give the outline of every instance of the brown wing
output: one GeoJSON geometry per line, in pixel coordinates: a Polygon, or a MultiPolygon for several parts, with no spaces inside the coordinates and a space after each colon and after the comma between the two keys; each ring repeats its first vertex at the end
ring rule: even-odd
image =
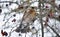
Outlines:
{"type": "Polygon", "coordinates": [[[34,9],[30,9],[28,12],[24,13],[23,20],[23,21],[27,22],[31,22],[36,16],[36,13],[34,9]]]}

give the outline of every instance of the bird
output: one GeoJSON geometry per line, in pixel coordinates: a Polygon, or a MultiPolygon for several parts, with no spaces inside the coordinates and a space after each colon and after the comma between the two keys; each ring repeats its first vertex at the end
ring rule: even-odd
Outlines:
{"type": "Polygon", "coordinates": [[[20,25],[19,24],[19,28],[18,26],[15,31],[18,32],[20,32],[22,29],[24,33],[25,29],[27,30],[29,26],[30,25],[35,21],[36,17],[36,11],[35,10],[31,8],[32,9],[28,9],[27,12],[26,10],[22,18],[22,21],[20,25]]]}
{"type": "Polygon", "coordinates": [[[26,23],[30,23],[30,21],[31,21],[35,18],[36,14],[36,13],[34,9],[30,9],[29,11],[24,13],[24,15],[23,19],[26,23]]]}

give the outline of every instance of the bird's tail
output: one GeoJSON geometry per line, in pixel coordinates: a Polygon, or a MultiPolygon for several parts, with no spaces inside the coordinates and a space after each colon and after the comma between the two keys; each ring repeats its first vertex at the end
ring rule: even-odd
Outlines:
{"type": "Polygon", "coordinates": [[[19,27],[17,27],[15,31],[18,32],[20,32],[22,27],[22,24],[20,24],[19,27]]]}
{"type": "Polygon", "coordinates": [[[24,24],[20,24],[20,26],[16,28],[15,32],[16,31],[17,32],[26,33],[29,27],[29,25],[25,26],[22,25],[24,24]]]}

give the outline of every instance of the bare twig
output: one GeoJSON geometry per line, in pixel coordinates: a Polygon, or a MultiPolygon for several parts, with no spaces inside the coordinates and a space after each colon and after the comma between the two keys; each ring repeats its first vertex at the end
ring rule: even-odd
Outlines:
{"type": "Polygon", "coordinates": [[[42,19],[42,11],[43,11],[41,7],[42,1],[44,0],[39,0],[39,6],[40,12],[39,10],[40,14],[40,18],[41,16],[40,21],[41,21],[40,24],[41,22],[42,33],[42,37],[44,37],[44,31],[42,19]]]}
{"type": "Polygon", "coordinates": [[[60,36],[52,27],[48,25],[48,27],[50,27],[57,36],[60,37],[60,36]]]}

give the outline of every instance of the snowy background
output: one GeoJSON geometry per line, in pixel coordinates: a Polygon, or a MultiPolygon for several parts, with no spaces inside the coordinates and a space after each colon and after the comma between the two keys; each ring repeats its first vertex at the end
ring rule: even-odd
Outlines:
{"type": "MultiPolygon", "coordinates": [[[[22,19],[24,13],[19,11],[18,12],[15,12],[11,10],[13,10],[16,9],[18,7],[18,4],[21,4],[19,3],[20,2],[20,0],[0,0],[0,6],[2,7],[0,9],[3,11],[0,11],[0,37],[41,37],[41,24],[40,24],[39,18],[36,19],[34,22],[34,23],[33,23],[34,25],[33,26],[30,26],[32,28],[32,27],[35,27],[34,31],[32,30],[32,32],[28,32],[28,33],[18,33],[14,31],[19,25],[22,19]],[[1,34],[1,30],[6,31],[9,34],[7,36],[2,36],[2,34],[1,34]],[[11,5],[9,5],[11,3],[7,2],[7,3],[1,3],[2,1],[13,1],[13,2],[16,2],[17,1],[18,2],[18,4],[15,3],[12,3],[11,5]],[[39,31],[36,33],[35,34],[31,34],[34,33],[34,31],[39,31]],[[12,21],[15,20],[15,21],[12,21]],[[12,12],[11,11],[12,11],[12,12]],[[15,16],[14,16],[15,15],[15,16]]],[[[60,21],[57,20],[53,18],[49,18],[49,22],[48,23],[51,27],[53,27],[57,32],[60,33],[60,21]],[[57,24],[55,25],[55,24],[57,24]]],[[[44,28],[44,37],[56,37],[56,34],[52,31],[52,29],[49,28],[48,26],[47,28],[44,28]]],[[[35,6],[38,7],[38,2],[35,2],[30,5],[30,6],[35,6]]],[[[56,0],[57,7],[60,4],[60,1],[58,1],[56,0]]],[[[49,4],[45,4],[45,5],[48,5],[50,9],[51,6],[49,4]]],[[[43,20],[46,20],[46,17],[43,17],[43,20]]],[[[60,15],[59,13],[56,13],[56,15],[60,15]]],[[[38,1],[38,0],[33,0],[33,1],[38,1]]],[[[39,13],[39,12],[36,12],[39,13]]],[[[21,2],[22,3],[22,2],[21,2]]],[[[44,22],[43,22],[44,23],[44,22]]]]}

